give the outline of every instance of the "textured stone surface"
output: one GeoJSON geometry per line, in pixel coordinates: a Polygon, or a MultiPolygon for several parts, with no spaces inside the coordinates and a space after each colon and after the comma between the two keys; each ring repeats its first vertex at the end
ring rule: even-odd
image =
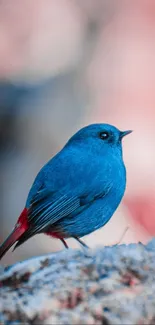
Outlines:
{"type": "Polygon", "coordinates": [[[66,250],[62,252],[41,257],[37,257],[14,265],[5,269],[1,268],[0,275],[0,289],[1,293],[0,308],[0,320],[2,324],[66,324],[93,324],[97,325],[118,324],[155,324],[155,238],[146,247],[141,244],[122,245],[110,247],[100,248],[94,251],[88,250],[84,252],[76,250],[66,250]]]}

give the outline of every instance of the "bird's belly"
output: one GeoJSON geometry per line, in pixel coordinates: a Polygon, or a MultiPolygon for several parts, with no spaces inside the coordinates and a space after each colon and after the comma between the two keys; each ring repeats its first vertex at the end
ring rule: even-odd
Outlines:
{"type": "Polygon", "coordinates": [[[88,207],[87,209],[80,213],[76,215],[72,216],[68,216],[59,221],[54,227],[54,231],[58,231],[58,232],[62,233],[64,238],[77,236],[78,237],[82,237],[100,228],[106,224],[109,221],[113,214],[118,204],[114,206],[114,204],[109,204],[109,201],[105,202],[105,199],[98,199],[98,200],[88,207]]]}

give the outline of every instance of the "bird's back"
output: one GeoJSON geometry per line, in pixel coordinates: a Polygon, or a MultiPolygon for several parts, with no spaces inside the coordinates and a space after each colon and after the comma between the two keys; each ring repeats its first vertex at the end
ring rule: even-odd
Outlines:
{"type": "Polygon", "coordinates": [[[122,192],[121,189],[124,188],[126,180],[126,176],[124,164],[121,158],[114,155],[110,153],[101,156],[90,151],[86,151],[85,148],[73,147],[67,147],[62,150],[43,167],[38,174],[35,180],[29,193],[26,206],[28,206],[33,199],[37,192],[43,189],[47,189],[51,193],[55,194],[59,192],[64,193],[72,193],[72,195],[79,195],[82,193],[92,193],[92,195],[103,191],[106,192],[109,187],[115,188],[120,187],[120,192],[122,192]]]}

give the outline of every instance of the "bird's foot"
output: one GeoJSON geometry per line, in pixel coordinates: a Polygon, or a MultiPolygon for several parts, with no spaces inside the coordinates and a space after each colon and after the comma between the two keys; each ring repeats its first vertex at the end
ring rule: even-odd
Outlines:
{"type": "Polygon", "coordinates": [[[82,240],[77,237],[72,237],[79,242],[82,246],[83,247],[86,249],[90,249],[89,248],[82,240]]]}
{"type": "MultiPolygon", "coordinates": [[[[83,251],[86,257],[89,257],[90,255],[90,249],[82,240],[77,237],[72,237],[79,242],[83,249],[83,251]]],[[[62,238],[60,238],[61,242],[62,242],[66,249],[69,249],[69,247],[65,240],[62,238]]]]}
{"type": "Polygon", "coordinates": [[[91,250],[90,249],[82,240],[77,237],[72,237],[79,242],[82,247],[84,254],[86,257],[90,257],[90,254],[91,250]]]}

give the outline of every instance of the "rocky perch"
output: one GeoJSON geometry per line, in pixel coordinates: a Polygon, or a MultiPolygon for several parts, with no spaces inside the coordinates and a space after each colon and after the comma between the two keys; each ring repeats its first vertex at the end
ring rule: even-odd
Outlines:
{"type": "Polygon", "coordinates": [[[109,247],[99,248],[94,251],[67,250],[57,253],[31,259],[6,268],[1,270],[0,277],[0,320],[1,324],[68,324],[93,324],[97,325],[118,324],[155,324],[155,238],[146,246],[139,244],[134,244],[109,247]]]}

